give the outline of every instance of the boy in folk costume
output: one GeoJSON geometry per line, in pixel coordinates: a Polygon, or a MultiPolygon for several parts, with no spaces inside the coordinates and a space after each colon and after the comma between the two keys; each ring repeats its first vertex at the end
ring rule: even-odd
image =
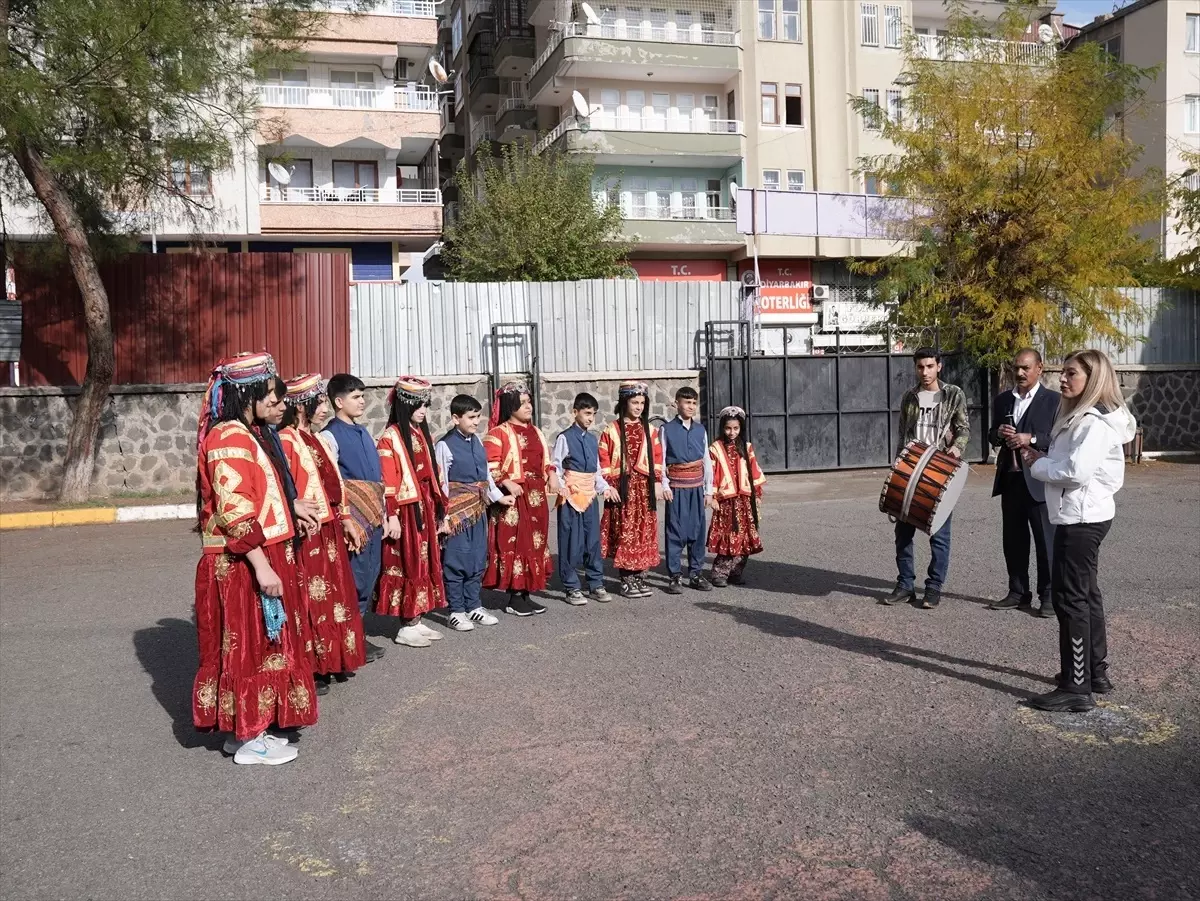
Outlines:
{"type": "Polygon", "coordinates": [[[746,439],[746,414],[740,407],[729,406],[719,413],[719,438],[710,446],[718,505],[710,526],[708,547],[716,556],[712,568],[712,584],[719,587],[742,584],[744,570],[750,555],[760,553],[763,548],[758,529],[759,523],[758,503],[766,480],[760,469],[752,446],[746,439]]]}
{"type": "Polygon", "coordinates": [[[617,494],[600,473],[598,440],[591,432],[599,402],[590,394],[581,393],[573,400],[574,424],[558,435],[553,449],[552,460],[562,488],[559,498],[557,525],[559,560],[559,576],[564,588],[566,602],[574,606],[584,606],[589,598],[602,603],[611,600],[603,584],[603,567],[600,540],[600,509],[604,500],[618,500],[617,494]],[[585,568],[589,589],[586,597],[582,591],[578,571],[581,566],[585,568]]]}
{"type": "Polygon", "coordinates": [[[663,455],[658,433],[648,422],[648,387],[642,383],[626,382],[620,385],[616,420],[605,429],[599,441],[599,453],[601,472],[608,483],[617,487],[619,498],[606,504],[601,523],[601,543],[604,557],[611,557],[621,576],[623,598],[649,597],[651,590],[644,582],[644,573],[659,562],[657,539],[657,501],[662,495],[663,455]]]}
{"type": "Polygon", "coordinates": [[[320,526],[306,532],[299,551],[298,565],[307,600],[307,613],[313,644],[312,658],[319,696],[328,692],[331,677],[337,676],[340,682],[366,662],[362,618],[356,602],[357,594],[346,547],[343,522],[350,514],[345,504],[340,476],[313,431],[327,416],[325,389],[319,374],[305,374],[287,382],[286,408],[278,435],[296,487],[298,499],[308,504],[320,526]]]}
{"type": "Polygon", "coordinates": [[[277,436],[266,424],[280,404],[274,392],[279,380],[270,354],[245,354],[222,361],[212,372],[199,416],[197,498],[203,553],[196,572],[195,607],[200,661],[191,699],[196,728],[233,733],[224,746],[238,764],[283,764],[297,758],[296,747],[267,733],[268,726],[291,728],[315,724],[317,716],[314,682],[294,613],[303,608],[295,560],[294,493],[277,436]]]}
{"type": "Polygon", "coordinates": [[[504,495],[494,483],[490,474],[486,452],[477,435],[482,407],[476,399],[468,395],[458,395],[451,402],[452,427],[435,446],[435,453],[447,506],[445,528],[446,538],[441,557],[446,598],[451,610],[449,625],[459,632],[472,631],[476,625],[497,625],[498,619],[483,609],[480,594],[489,552],[487,507],[490,502],[510,507],[517,501],[514,497],[504,495]]]}
{"type": "MultiPolygon", "coordinates": [[[[357,422],[366,412],[365,384],[352,374],[336,374],[329,380],[326,391],[334,416],[319,435],[339,470],[350,515],[344,524],[352,571],[358,596],[360,614],[367,614],[380,575],[381,547],[385,529],[382,472],[376,443],[368,430],[357,422]]],[[[385,649],[365,640],[367,663],[383,657],[385,649]]]]}
{"type": "Polygon", "coordinates": [[[445,606],[441,559],[438,538],[446,506],[426,415],[433,389],[429,382],[412,376],[402,376],[389,394],[389,422],[377,445],[382,466],[387,520],[395,537],[383,540],[382,567],[376,610],[378,614],[400,617],[401,624],[394,642],[411,647],[425,647],[444,636],[421,622],[422,614],[445,606]]]}
{"type": "Polygon", "coordinates": [[[529,594],[545,589],[552,563],[548,545],[549,511],[548,493],[557,494],[560,489],[557,474],[551,463],[548,445],[539,428],[532,424],[533,410],[529,392],[523,385],[508,383],[495,393],[487,435],[483,439],[491,478],[505,493],[517,501],[512,506],[495,508],[491,517],[491,552],[483,587],[508,591],[506,612],[521,617],[544,613],[546,607],[532,600],[529,594]]]}
{"type": "Polygon", "coordinates": [[[664,452],[665,472],[663,480],[663,496],[666,501],[665,516],[666,562],[669,579],[666,593],[674,595],[682,594],[681,556],[686,548],[688,559],[688,586],[694,590],[711,591],[713,586],[702,574],[706,554],[705,545],[706,508],[715,507],[713,469],[706,429],[697,420],[699,397],[697,390],[685,385],[678,390],[675,397],[677,416],[662,426],[660,432],[664,452]]]}

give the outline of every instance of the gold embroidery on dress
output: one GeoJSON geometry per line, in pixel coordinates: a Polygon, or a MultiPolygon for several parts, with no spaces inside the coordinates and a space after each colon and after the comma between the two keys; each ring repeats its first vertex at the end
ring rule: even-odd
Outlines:
{"type": "Polygon", "coordinates": [[[356,636],[353,631],[349,631],[345,634],[344,641],[344,645],[348,653],[353,654],[356,649],[356,636]]]}
{"type": "Polygon", "coordinates": [[[291,687],[288,694],[289,699],[293,707],[297,710],[303,712],[308,710],[311,704],[310,694],[306,687],[298,683],[294,683],[291,687]]]}
{"type": "Polygon", "coordinates": [[[427,559],[429,555],[429,541],[422,541],[421,544],[420,554],[422,559],[427,559]]]}
{"type": "Polygon", "coordinates": [[[217,699],[217,686],[216,679],[212,678],[204,681],[200,686],[197,692],[197,702],[199,706],[203,711],[208,712],[215,708],[217,699]]]}
{"type": "Polygon", "coordinates": [[[402,592],[398,589],[393,589],[390,595],[389,602],[389,608],[393,610],[399,609],[402,597],[402,592]]]}
{"type": "Polygon", "coordinates": [[[230,718],[234,716],[236,711],[236,705],[234,693],[231,691],[222,691],[220,694],[220,711],[222,715],[230,718]]]}
{"type": "Polygon", "coordinates": [[[309,579],[308,590],[310,599],[317,603],[321,603],[326,600],[328,593],[328,585],[322,576],[318,575],[314,575],[309,579]]]}
{"type": "Polygon", "coordinates": [[[252,527],[250,521],[242,521],[230,526],[227,531],[230,537],[236,539],[240,539],[244,537],[251,531],[252,527]]]}
{"type": "Polygon", "coordinates": [[[384,575],[393,577],[402,578],[404,574],[402,568],[397,566],[390,566],[384,569],[384,575]]]}
{"type": "Polygon", "coordinates": [[[333,606],[333,615],[335,623],[342,623],[348,621],[348,610],[341,602],[336,602],[333,606]]]}
{"type": "Polygon", "coordinates": [[[294,548],[292,542],[288,541],[285,545],[285,559],[290,564],[294,564],[295,562],[294,548]]]}
{"type": "Polygon", "coordinates": [[[510,526],[516,526],[519,522],[519,513],[514,504],[514,506],[507,508],[503,516],[503,523],[510,526]]]}
{"type": "Polygon", "coordinates": [[[522,450],[526,449],[528,445],[527,437],[523,434],[517,432],[516,438],[518,445],[522,450]]]}
{"type": "Polygon", "coordinates": [[[273,686],[267,685],[261,688],[258,695],[258,710],[261,717],[271,713],[277,699],[277,694],[273,686]]]}
{"type": "Polygon", "coordinates": [[[524,572],[525,569],[523,561],[519,559],[513,562],[512,573],[515,576],[521,576],[524,572]]]}
{"type": "Polygon", "coordinates": [[[545,496],[539,489],[534,489],[527,493],[527,498],[530,505],[534,507],[542,506],[545,501],[545,496]]]}
{"type": "Polygon", "coordinates": [[[329,648],[322,640],[318,639],[315,644],[315,652],[318,657],[325,657],[329,652],[329,648]]]}
{"type": "Polygon", "coordinates": [[[313,644],[312,640],[307,640],[305,648],[306,653],[311,653],[313,650],[313,644]]]}
{"type": "Polygon", "coordinates": [[[233,558],[228,554],[223,552],[217,556],[214,567],[215,576],[218,581],[222,581],[227,578],[232,568],[233,562],[233,558]]]}
{"type": "Polygon", "coordinates": [[[287,668],[287,659],[283,654],[277,653],[273,653],[264,658],[260,667],[260,672],[266,672],[281,671],[287,668]]]}
{"type": "Polygon", "coordinates": [[[222,641],[221,645],[223,655],[227,656],[237,648],[238,638],[237,634],[228,629],[224,629],[222,636],[222,641]]]}
{"type": "Polygon", "coordinates": [[[327,539],[325,545],[327,557],[330,563],[336,562],[337,556],[337,548],[335,542],[331,539],[327,539]]]}
{"type": "Polygon", "coordinates": [[[429,595],[428,588],[423,587],[417,591],[417,605],[423,609],[428,608],[429,595]]]}
{"type": "Polygon", "coordinates": [[[544,546],[545,539],[543,534],[535,531],[532,537],[532,544],[535,549],[540,549],[544,546]]]}

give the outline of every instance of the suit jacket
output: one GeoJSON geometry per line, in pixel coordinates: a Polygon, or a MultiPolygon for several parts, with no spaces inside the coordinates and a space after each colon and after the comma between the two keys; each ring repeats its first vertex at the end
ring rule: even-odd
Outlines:
{"type": "MultiPolygon", "coordinates": [[[[1037,391],[1021,419],[1016,426],[1017,432],[1033,434],[1036,438],[1035,449],[1047,451],[1051,441],[1051,431],[1055,420],[1060,399],[1060,395],[1042,385],[1037,391]]],[[[993,405],[992,426],[988,437],[992,446],[1000,449],[997,457],[993,496],[1001,494],[1004,476],[1014,470],[1013,455],[1008,449],[999,434],[999,429],[1015,407],[1016,399],[1011,389],[1000,393],[995,397],[993,405]]],[[[1034,501],[1040,503],[1045,502],[1045,483],[1033,478],[1025,465],[1021,462],[1020,467],[1024,475],[1026,485],[1034,501]]]]}

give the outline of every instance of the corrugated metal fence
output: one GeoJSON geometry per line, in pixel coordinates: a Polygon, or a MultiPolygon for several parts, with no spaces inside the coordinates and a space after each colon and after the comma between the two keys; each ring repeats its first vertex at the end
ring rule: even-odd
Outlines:
{"type": "Polygon", "coordinates": [[[1152,288],[1125,288],[1122,293],[1134,300],[1138,308],[1138,314],[1121,317],[1120,326],[1124,333],[1135,339],[1126,349],[1118,350],[1106,342],[1096,342],[1093,346],[1109,355],[1115,365],[1138,365],[1200,363],[1200,292],[1174,289],[1152,288]]]}
{"type": "Polygon", "coordinates": [[[502,326],[529,322],[538,325],[541,373],[700,369],[704,326],[707,321],[739,318],[741,285],[729,282],[643,282],[632,280],[532,283],[365,283],[352,286],[350,301],[351,369],[360,376],[379,378],[411,373],[427,375],[479,374],[492,371],[492,327],[497,326],[501,372],[523,372],[531,370],[529,330],[502,326]]]}

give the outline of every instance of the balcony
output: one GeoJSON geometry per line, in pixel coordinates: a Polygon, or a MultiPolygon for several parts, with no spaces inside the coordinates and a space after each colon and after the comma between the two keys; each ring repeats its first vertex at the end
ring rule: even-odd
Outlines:
{"type": "Polygon", "coordinates": [[[940,35],[916,34],[917,52],[923,59],[952,62],[975,61],[1023,65],[1048,65],[1054,62],[1057,52],[1056,45],[1028,42],[1017,42],[986,38],[964,39],[940,35]]]}
{"type": "Polygon", "coordinates": [[[624,235],[643,249],[671,249],[686,245],[702,247],[707,250],[731,250],[744,246],[744,240],[738,232],[734,213],[730,208],[716,206],[720,196],[706,198],[709,204],[682,206],[659,205],[655,206],[629,205],[624,209],[624,235]]]}
{"type": "Polygon", "coordinates": [[[528,79],[528,95],[537,105],[553,103],[552,92],[578,78],[643,81],[650,78],[663,83],[721,84],[740,73],[740,32],[719,31],[702,24],[630,25],[593,25],[569,22],[557,24],[545,48],[532,65],[528,79]]]}
{"type": "Polygon", "coordinates": [[[485,141],[495,141],[495,117],[490,115],[482,117],[471,124],[470,147],[470,153],[474,154],[479,144],[485,141]]]}
{"type": "Polygon", "coordinates": [[[497,142],[508,143],[524,138],[532,138],[536,137],[537,114],[536,109],[523,97],[510,97],[503,100],[495,120],[497,142]]]}
{"type": "Polygon", "coordinates": [[[321,18],[310,37],[298,48],[305,53],[333,54],[374,57],[393,60],[397,57],[397,47],[433,47],[437,41],[438,26],[434,4],[425,0],[383,0],[360,11],[357,0],[325,0],[315,6],[333,13],[321,18]]]}
{"type": "Polygon", "coordinates": [[[691,119],[660,119],[654,116],[614,117],[596,113],[584,124],[575,117],[567,118],[534,145],[535,154],[550,149],[560,151],[592,154],[597,165],[652,165],[690,167],[706,167],[733,166],[742,159],[743,124],[740,120],[691,119]]]}
{"type": "Polygon", "coordinates": [[[435,236],[440,233],[442,218],[442,198],[439,190],[315,187],[280,187],[260,185],[260,219],[262,234],[330,235],[435,236]]]}
{"type": "Polygon", "coordinates": [[[495,48],[494,55],[496,68],[499,75],[506,78],[523,78],[527,75],[533,59],[536,55],[535,35],[533,27],[527,23],[527,0],[492,0],[494,23],[495,48]]]}
{"type": "Polygon", "coordinates": [[[259,137],[261,143],[332,147],[348,145],[400,148],[402,139],[435,140],[441,132],[438,99],[434,91],[420,87],[379,90],[306,86],[260,85],[259,137]]]}

